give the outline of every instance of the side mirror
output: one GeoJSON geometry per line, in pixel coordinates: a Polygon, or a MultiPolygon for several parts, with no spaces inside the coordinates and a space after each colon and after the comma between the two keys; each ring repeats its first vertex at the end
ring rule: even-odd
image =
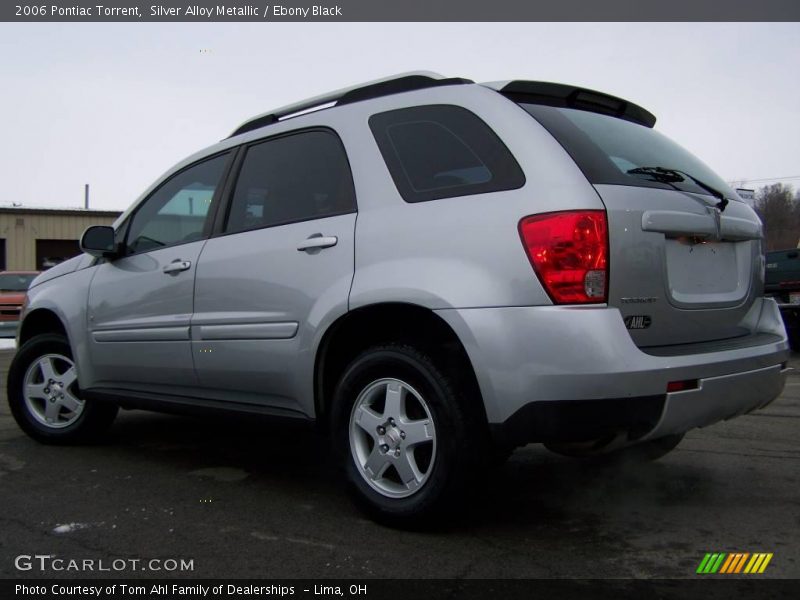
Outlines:
{"type": "Polygon", "coordinates": [[[115,230],[109,226],[91,226],[85,230],[80,241],[80,249],[84,252],[98,258],[113,258],[117,256],[118,252],[115,237],[115,230]]]}

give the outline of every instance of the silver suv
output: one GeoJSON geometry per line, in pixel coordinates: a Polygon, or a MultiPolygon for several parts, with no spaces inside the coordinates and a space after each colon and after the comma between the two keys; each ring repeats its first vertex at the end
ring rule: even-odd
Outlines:
{"type": "Polygon", "coordinates": [[[571,456],[632,454],[656,459],[676,446],[685,432],[764,407],[780,393],[787,373],[787,338],[776,303],[763,297],[762,225],[754,212],[707,165],[653,129],[656,117],[630,101],[572,86],[523,80],[484,84],[416,72],[349,88],[270,112],[244,123],[231,136],[170,168],[112,227],[91,227],[80,241],[84,254],[42,273],[30,288],[8,381],[8,401],[19,424],[30,436],[47,443],[73,443],[95,437],[110,425],[119,407],[174,411],[233,412],[316,421],[328,432],[357,498],[374,516],[400,524],[428,518],[450,507],[483,469],[530,441],[571,456]]]}

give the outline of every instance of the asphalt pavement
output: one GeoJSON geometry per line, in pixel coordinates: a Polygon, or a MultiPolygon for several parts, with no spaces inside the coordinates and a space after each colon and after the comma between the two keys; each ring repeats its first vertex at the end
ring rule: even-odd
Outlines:
{"type": "MultiPolygon", "coordinates": [[[[520,449],[484,486],[482,497],[462,518],[440,531],[408,532],[385,528],[365,519],[346,495],[324,439],[308,428],[169,416],[123,410],[104,444],[84,447],[47,447],[24,436],[11,418],[5,399],[5,375],[12,351],[1,351],[3,397],[0,401],[0,577],[152,577],[341,578],[462,578],[581,577],[618,578],[691,577],[706,552],[766,552],[775,554],[762,577],[800,578],[800,374],[793,373],[782,396],[763,411],[689,433],[678,449],[654,464],[602,467],[554,455],[539,445],[520,449]],[[109,565],[137,564],[118,573],[69,570],[67,561],[61,571],[26,569],[26,556],[38,555],[109,565]],[[163,572],[180,560],[191,561],[192,571],[163,572]]],[[[800,356],[794,355],[792,365],[800,370],[800,356]]]]}

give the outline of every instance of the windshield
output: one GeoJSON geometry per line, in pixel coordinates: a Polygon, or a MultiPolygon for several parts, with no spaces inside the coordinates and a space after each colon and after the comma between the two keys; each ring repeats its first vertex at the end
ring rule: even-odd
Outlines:
{"type": "Polygon", "coordinates": [[[16,274],[3,273],[5,274],[0,274],[0,290],[5,291],[26,291],[37,274],[34,273],[16,274]]]}
{"type": "Polygon", "coordinates": [[[614,184],[642,186],[681,190],[705,194],[710,193],[689,179],[673,182],[658,181],[646,173],[628,173],[633,169],[644,167],[658,167],[682,171],[718,190],[728,197],[736,197],[729,186],[705,164],[689,152],[662,134],[650,128],[618,118],[581,110],[529,104],[521,104],[523,108],[533,116],[558,140],[593,184],[614,184]]]}

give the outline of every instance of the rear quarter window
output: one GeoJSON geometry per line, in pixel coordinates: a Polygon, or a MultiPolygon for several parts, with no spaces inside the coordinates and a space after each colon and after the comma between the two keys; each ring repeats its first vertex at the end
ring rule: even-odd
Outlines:
{"type": "Polygon", "coordinates": [[[525,182],[524,174],[509,150],[488,125],[473,113],[463,108],[450,105],[428,105],[390,111],[373,115],[369,120],[369,125],[397,189],[406,202],[421,202],[445,198],[522,188],[525,182]]]}

